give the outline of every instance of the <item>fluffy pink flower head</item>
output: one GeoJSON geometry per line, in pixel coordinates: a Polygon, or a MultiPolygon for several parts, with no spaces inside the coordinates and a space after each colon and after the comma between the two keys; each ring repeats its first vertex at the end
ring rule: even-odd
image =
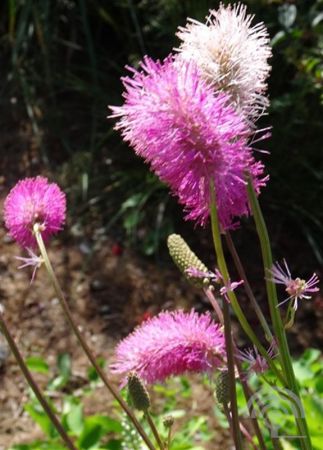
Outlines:
{"type": "Polygon", "coordinates": [[[168,185],[184,206],[187,213],[186,218],[204,224],[209,216],[209,188],[211,179],[216,186],[218,215],[223,229],[232,227],[234,218],[249,213],[245,179],[245,174],[249,173],[256,191],[265,183],[266,179],[262,178],[263,164],[255,161],[247,141],[251,134],[244,120],[228,103],[228,96],[223,93],[215,93],[213,89],[200,75],[198,68],[192,63],[175,64],[173,58],[169,57],[162,63],[146,57],[141,65],[141,70],[130,69],[134,76],[123,78],[125,103],[120,107],[111,107],[114,116],[119,118],[115,128],[121,130],[123,138],[133,146],[137,154],[149,162],[154,172],[168,185]]]}
{"type": "Polygon", "coordinates": [[[269,103],[264,94],[267,88],[266,79],[270,71],[270,66],[267,61],[271,54],[269,35],[263,23],[252,25],[254,16],[247,14],[246,6],[238,3],[233,6],[221,4],[218,10],[211,10],[205,24],[190,18],[185,28],[180,27],[177,35],[182,41],[179,50],[179,58],[189,61],[194,61],[200,69],[203,77],[211,83],[217,89],[221,89],[229,95],[236,108],[243,112],[250,119],[255,119],[265,110],[269,103]]]}
{"type": "Polygon", "coordinates": [[[188,313],[181,311],[163,312],[153,318],[146,321],[134,330],[135,331],[119,343],[115,352],[115,362],[111,367],[114,372],[125,377],[129,372],[134,371],[147,383],[153,383],[162,381],[169,377],[183,374],[187,372],[209,372],[223,365],[223,360],[225,356],[225,346],[224,337],[221,327],[213,322],[210,314],[199,314],[194,311],[188,313]]]}
{"type": "Polygon", "coordinates": [[[12,238],[16,240],[22,247],[35,247],[36,241],[33,232],[33,226],[37,223],[39,224],[42,236],[45,241],[53,234],[61,230],[65,220],[66,210],[66,197],[57,184],[48,182],[46,178],[39,176],[35,178],[26,178],[20,181],[14,186],[5,200],[4,209],[4,214],[5,224],[12,238]]]}

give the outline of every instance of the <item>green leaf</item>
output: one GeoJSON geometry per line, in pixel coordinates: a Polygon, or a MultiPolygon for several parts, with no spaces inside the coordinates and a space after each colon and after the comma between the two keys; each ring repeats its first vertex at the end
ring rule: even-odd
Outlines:
{"type": "Polygon", "coordinates": [[[74,404],[71,408],[69,412],[66,416],[66,422],[70,430],[74,435],[78,436],[82,433],[84,426],[83,413],[83,409],[82,404],[74,404]]]}
{"type": "Polygon", "coordinates": [[[72,369],[71,359],[69,354],[67,353],[63,353],[59,355],[58,356],[57,361],[57,365],[59,372],[61,376],[67,379],[69,379],[71,375],[72,369]]]}
{"type": "Polygon", "coordinates": [[[55,429],[50,420],[44,411],[39,403],[35,401],[35,403],[27,403],[24,407],[25,410],[31,417],[41,428],[46,435],[51,438],[55,436],[56,436],[57,433],[55,429]]]}
{"type": "Polygon", "coordinates": [[[95,445],[98,444],[100,439],[101,439],[102,433],[102,428],[100,425],[96,424],[91,424],[87,422],[85,425],[84,429],[78,441],[78,446],[79,444],[80,449],[89,449],[95,445]]]}
{"type": "Polygon", "coordinates": [[[28,369],[34,372],[46,374],[49,372],[49,367],[46,361],[41,357],[35,356],[31,356],[26,359],[26,364],[28,368],[28,369]]]}
{"type": "MultiPolygon", "coordinates": [[[[92,366],[88,368],[87,373],[88,378],[90,382],[95,382],[99,380],[99,376],[96,370],[93,366],[92,366]]],[[[98,358],[96,361],[100,368],[104,368],[106,363],[106,361],[105,359],[101,357],[102,358],[98,358]]]]}
{"type": "Polygon", "coordinates": [[[100,425],[102,428],[102,432],[105,433],[113,432],[114,433],[121,433],[123,429],[123,428],[120,422],[107,416],[101,415],[93,415],[86,418],[86,423],[93,425],[100,425]]]}
{"type": "Polygon", "coordinates": [[[122,442],[121,440],[111,439],[106,445],[102,447],[103,449],[112,450],[121,450],[122,448],[122,442]]]}

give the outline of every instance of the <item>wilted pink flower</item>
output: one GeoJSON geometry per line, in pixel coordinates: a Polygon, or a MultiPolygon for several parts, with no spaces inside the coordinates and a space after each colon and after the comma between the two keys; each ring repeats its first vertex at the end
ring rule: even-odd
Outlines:
{"type": "Polygon", "coordinates": [[[221,287],[220,290],[220,294],[225,297],[225,299],[229,302],[230,300],[228,296],[228,292],[232,292],[233,291],[239,286],[245,282],[242,280],[235,282],[231,282],[230,278],[228,281],[228,282],[224,283],[223,279],[223,277],[221,273],[217,268],[215,271],[215,274],[219,283],[223,283],[225,284],[221,287]]]}
{"type": "Polygon", "coordinates": [[[65,220],[66,208],[66,199],[65,195],[55,183],[49,183],[46,178],[39,176],[35,178],[26,178],[18,182],[10,192],[5,201],[4,208],[4,214],[5,224],[12,238],[16,240],[22,247],[35,247],[36,241],[33,232],[33,226],[38,222],[42,236],[45,241],[53,234],[61,230],[65,220]]]}
{"type": "Polygon", "coordinates": [[[211,86],[202,79],[196,66],[191,63],[174,64],[173,58],[169,57],[162,63],[146,57],[141,65],[141,70],[130,69],[133,73],[133,78],[123,78],[125,103],[120,107],[111,107],[114,117],[120,117],[115,128],[121,130],[123,138],[133,146],[137,154],[145,159],[160,178],[169,185],[187,212],[186,218],[204,224],[209,216],[210,190],[210,180],[214,182],[216,188],[218,213],[221,224],[224,229],[232,227],[234,218],[249,214],[249,209],[246,189],[245,174],[249,173],[256,191],[266,183],[263,177],[263,164],[255,161],[247,142],[251,134],[245,122],[228,103],[228,96],[223,93],[216,94],[211,86]]]}
{"type": "Polygon", "coordinates": [[[271,54],[269,35],[263,22],[251,26],[254,16],[247,14],[246,6],[238,3],[233,6],[221,4],[218,10],[211,10],[205,24],[190,18],[186,27],[180,27],[177,35],[182,42],[179,48],[179,58],[188,61],[194,61],[201,71],[203,77],[213,85],[217,90],[221,89],[229,95],[236,108],[245,113],[248,118],[255,119],[267,108],[269,102],[264,95],[267,87],[266,80],[270,71],[270,67],[267,61],[271,54]]]}
{"type": "Polygon", "coordinates": [[[285,285],[285,289],[289,296],[285,300],[281,302],[278,306],[280,306],[290,300],[294,301],[293,302],[293,307],[296,311],[298,307],[298,300],[306,299],[310,299],[312,293],[319,291],[319,288],[315,286],[320,282],[315,272],[308,281],[305,280],[298,277],[293,279],[285,259],[284,260],[284,269],[277,261],[276,263],[269,272],[272,277],[272,281],[276,283],[285,285]]]}
{"type": "MultiPolygon", "coordinates": [[[[269,367],[267,360],[260,354],[256,347],[252,349],[247,349],[243,351],[239,351],[237,358],[249,364],[248,370],[256,373],[261,374],[267,371],[269,367]]],[[[277,342],[273,341],[268,350],[268,354],[269,358],[273,359],[277,356],[276,347],[276,343],[277,342]]]]}
{"type": "Polygon", "coordinates": [[[25,257],[17,256],[15,258],[23,262],[22,263],[18,268],[18,269],[22,269],[28,267],[33,267],[33,270],[31,279],[30,284],[33,282],[36,274],[37,269],[39,269],[44,261],[42,257],[43,256],[38,256],[29,248],[26,249],[29,255],[29,257],[25,257]]]}
{"type": "Polygon", "coordinates": [[[214,323],[209,313],[199,315],[194,310],[189,313],[181,311],[174,312],[163,312],[153,318],[146,321],[118,344],[115,353],[116,362],[111,367],[113,371],[125,377],[129,372],[134,371],[146,382],[151,383],[162,381],[171,376],[180,375],[186,372],[209,372],[223,365],[223,359],[226,355],[224,337],[221,327],[214,323]]]}

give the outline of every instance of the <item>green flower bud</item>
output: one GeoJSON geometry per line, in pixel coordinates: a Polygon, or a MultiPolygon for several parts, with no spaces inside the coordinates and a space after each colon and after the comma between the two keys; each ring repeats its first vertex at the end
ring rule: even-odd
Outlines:
{"type": "Polygon", "coordinates": [[[215,389],[217,401],[221,404],[226,404],[228,403],[230,398],[229,395],[229,375],[227,370],[223,370],[225,371],[221,371],[217,377],[216,381],[216,385],[215,389]]]}
{"type": "Polygon", "coordinates": [[[134,372],[130,372],[128,375],[128,388],[129,396],[134,407],[135,408],[141,411],[147,411],[150,407],[150,399],[149,394],[143,382],[138,375],[134,372]]]}
{"type": "Polygon", "coordinates": [[[201,273],[208,273],[209,271],[205,265],[201,261],[190,248],[181,236],[177,234],[171,234],[168,238],[167,243],[170,255],[174,262],[185,277],[189,281],[196,286],[202,287],[207,286],[210,282],[208,278],[197,277],[187,272],[192,269],[193,269],[201,273]]]}

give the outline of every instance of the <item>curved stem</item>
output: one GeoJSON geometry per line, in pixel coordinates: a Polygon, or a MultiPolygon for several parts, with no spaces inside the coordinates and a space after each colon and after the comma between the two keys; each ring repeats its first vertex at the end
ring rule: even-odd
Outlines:
{"type": "Polygon", "coordinates": [[[274,331],[277,338],[283,370],[287,382],[287,386],[298,399],[297,409],[299,414],[295,414],[295,419],[298,429],[302,436],[300,439],[301,447],[307,450],[312,450],[311,440],[304,415],[298,388],[293,368],[286,335],[279,310],[278,305],[278,300],[276,286],[271,277],[267,276],[273,265],[273,261],[268,231],[265,222],[255,191],[249,178],[248,183],[248,195],[252,210],[261,247],[266,284],[267,293],[269,305],[274,331]]]}
{"type": "Polygon", "coordinates": [[[73,318],[65,297],[56,277],[50,261],[40,232],[36,223],[34,226],[34,232],[38,246],[49,276],[67,320],[79,343],[80,344],[89,360],[97,372],[104,384],[125,412],[150,450],[155,450],[154,446],[134,414],[122,397],[113,386],[97,362],[92,352],[80,331],[73,318]]]}
{"type": "Polygon", "coordinates": [[[0,327],[17,362],[27,382],[44,410],[44,411],[61,437],[67,447],[71,450],[77,450],[73,443],[67,434],[60,422],[57,418],[38,386],[26,365],[20,352],[10,332],[3,315],[0,304],[0,327]]]}

